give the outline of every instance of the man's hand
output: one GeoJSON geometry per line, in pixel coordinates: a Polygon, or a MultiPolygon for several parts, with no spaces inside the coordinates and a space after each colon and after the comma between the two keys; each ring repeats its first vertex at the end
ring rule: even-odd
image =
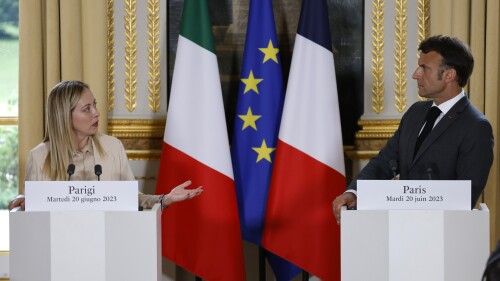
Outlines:
{"type": "Polygon", "coordinates": [[[337,224],[340,224],[341,208],[343,206],[347,206],[347,208],[351,208],[355,207],[357,202],[357,198],[355,194],[351,192],[344,192],[344,193],[340,195],[332,202],[333,210],[337,224]]]}

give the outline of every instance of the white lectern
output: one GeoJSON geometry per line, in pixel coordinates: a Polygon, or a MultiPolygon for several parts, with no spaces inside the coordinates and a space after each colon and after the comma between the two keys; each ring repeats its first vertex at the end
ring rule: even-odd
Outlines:
{"type": "Polygon", "coordinates": [[[489,254],[489,211],[485,204],[481,204],[480,209],[468,211],[434,210],[343,210],[341,214],[341,271],[342,281],[403,281],[461,281],[480,280],[489,254]]]}
{"type": "Polygon", "coordinates": [[[54,281],[86,281],[90,280],[97,281],[151,280],[157,281],[161,279],[161,246],[160,207],[158,203],[151,210],[139,211],[68,211],[10,212],[10,280],[15,281],[21,280],[54,281]]]}

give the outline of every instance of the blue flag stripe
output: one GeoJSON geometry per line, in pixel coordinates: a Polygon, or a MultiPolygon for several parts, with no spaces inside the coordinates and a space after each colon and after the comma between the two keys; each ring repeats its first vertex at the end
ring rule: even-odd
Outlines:
{"type": "Polygon", "coordinates": [[[310,40],[322,46],[328,50],[332,51],[332,46],[330,36],[329,24],[328,19],[328,11],[326,1],[310,0],[303,0],[297,33],[310,40]]]}

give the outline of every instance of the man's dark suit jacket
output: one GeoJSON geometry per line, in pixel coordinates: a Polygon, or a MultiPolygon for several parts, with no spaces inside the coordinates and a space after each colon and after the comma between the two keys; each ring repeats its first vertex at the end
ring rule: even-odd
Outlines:
{"type": "MultiPolygon", "coordinates": [[[[446,113],[429,134],[422,144],[420,150],[414,155],[414,149],[418,135],[425,121],[426,113],[432,105],[433,101],[420,101],[413,104],[403,116],[395,133],[388,141],[386,145],[367,165],[358,175],[357,179],[393,179],[393,172],[389,164],[390,160],[396,160],[398,165],[398,172],[401,180],[428,180],[430,172],[433,180],[471,180],[471,206],[475,205],[485,186],[493,160],[493,139],[492,128],[486,117],[471,104],[467,97],[463,97],[446,113]]],[[[348,189],[356,189],[356,179],[348,186],[348,189]]]]}

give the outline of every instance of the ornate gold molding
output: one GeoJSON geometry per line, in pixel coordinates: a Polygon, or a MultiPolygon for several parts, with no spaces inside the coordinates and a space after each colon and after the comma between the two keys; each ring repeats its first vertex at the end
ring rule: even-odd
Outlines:
{"type": "Polygon", "coordinates": [[[419,43],[425,39],[430,35],[430,0],[418,0],[418,43],[419,43]]]}
{"type": "Polygon", "coordinates": [[[107,34],[107,86],[108,108],[108,112],[111,112],[114,108],[114,95],[115,91],[114,68],[114,0],[107,0],[107,29],[108,27],[107,34]]]}
{"type": "Polygon", "coordinates": [[[372,158],[377,155],[379,151],[370,150],[364,151],[366,150],[345,150],[345,154],[350,158],[348,159],[367,160],[368,160],[372,158]]]}
{"type": "Polygon", "coordinates": [[[354,146],[352,148],[345,151],[348,157],[353,160],[367,160],[378,154],[380,150],[386,143],[389,138],[393,136],[399,125],[400,120],[395,120],[392,119],[388,120],[358,120],[358,124],[362,129],[356,133],[354,146]]]}
{"type": "Polygon", "coordinates": [[[133,112],[136,108],[137,76],[137,41],[136,12],[136,0],[125,0],[125,63],[125,73],[126,77],[125,82],[126,85],[125,90],[125,104],[126,108],[129,112],[133,112]]]}
{"type": "Polygon", "coordinates": [[[357,140],[376,139],[387,139],[391,137],[394,133],[398,127],[400,120],[358,120],[358,125],[363,128],[357,132],[355,136],[357,140]]]}
{"type": "Polygon", "coordinates": [[[373,79],[371,93],[372,91],[372,105],[371,107],[375,113],[380,114],[384,109],[384,69],[383,65],[384,59],[384,9],[385,4],[383,0],[374,0],[372,3],[373,8],[372,13],[372,50],[371,67],[373,79]]]}
{"type": "Polygon", "coordinates": [[[149,77],[148,82],[148,88],[149,94],[148,98],[149,102],[149,107],[152,112],[157,112],[160,108],[160,28],[159,30],[160,23],[160,13],[159,15],[160,5],[159,0],[148,0],[148,73],[149,77]]]}
{"type": "Polygon", "coordinates": [[[129,160],[145,160],[143,161],[152,160],[159,160],[161,157],[161,150],[127,150],[127,156],[129,160]]]}
{"type": "MultiPolygon", "coordinates": [[[[145,176],[139,177],[141,176],[135,176],[135,179],[138,180],[157,180],[157,176],[145,176]]],[[[136,159],[139,160],[143,160],[141,159],[136,159]]]]}
{"type": "Polygon", "coordinates": [[[161,157],[161,150],[165,127],[165,120],[143,119],[108,119],[108,134],[120,138],[125,147],[129,160],[142,160],[146,161],[151,160],[159,160],[161,157]]]}
{"type": "Polygon", "coordinates": [[[165,128],[165,120],[145,119],[108,119],[108,133],[113,136],[120,138],[142,139],[157,138],[163,139],[165,128]]]}
{"type": "Polygon", "coordinates": [[[407,36],[408,32],[407,15],[408,10],[407,7],[407,0],[396,0],[395,31],[395,53],[394,57],[395,61],[394,67],[395,81],[395,108],[401,113],[407,108],[407,82],[406,73],[407,64],[406,66],[407,36]]]}

